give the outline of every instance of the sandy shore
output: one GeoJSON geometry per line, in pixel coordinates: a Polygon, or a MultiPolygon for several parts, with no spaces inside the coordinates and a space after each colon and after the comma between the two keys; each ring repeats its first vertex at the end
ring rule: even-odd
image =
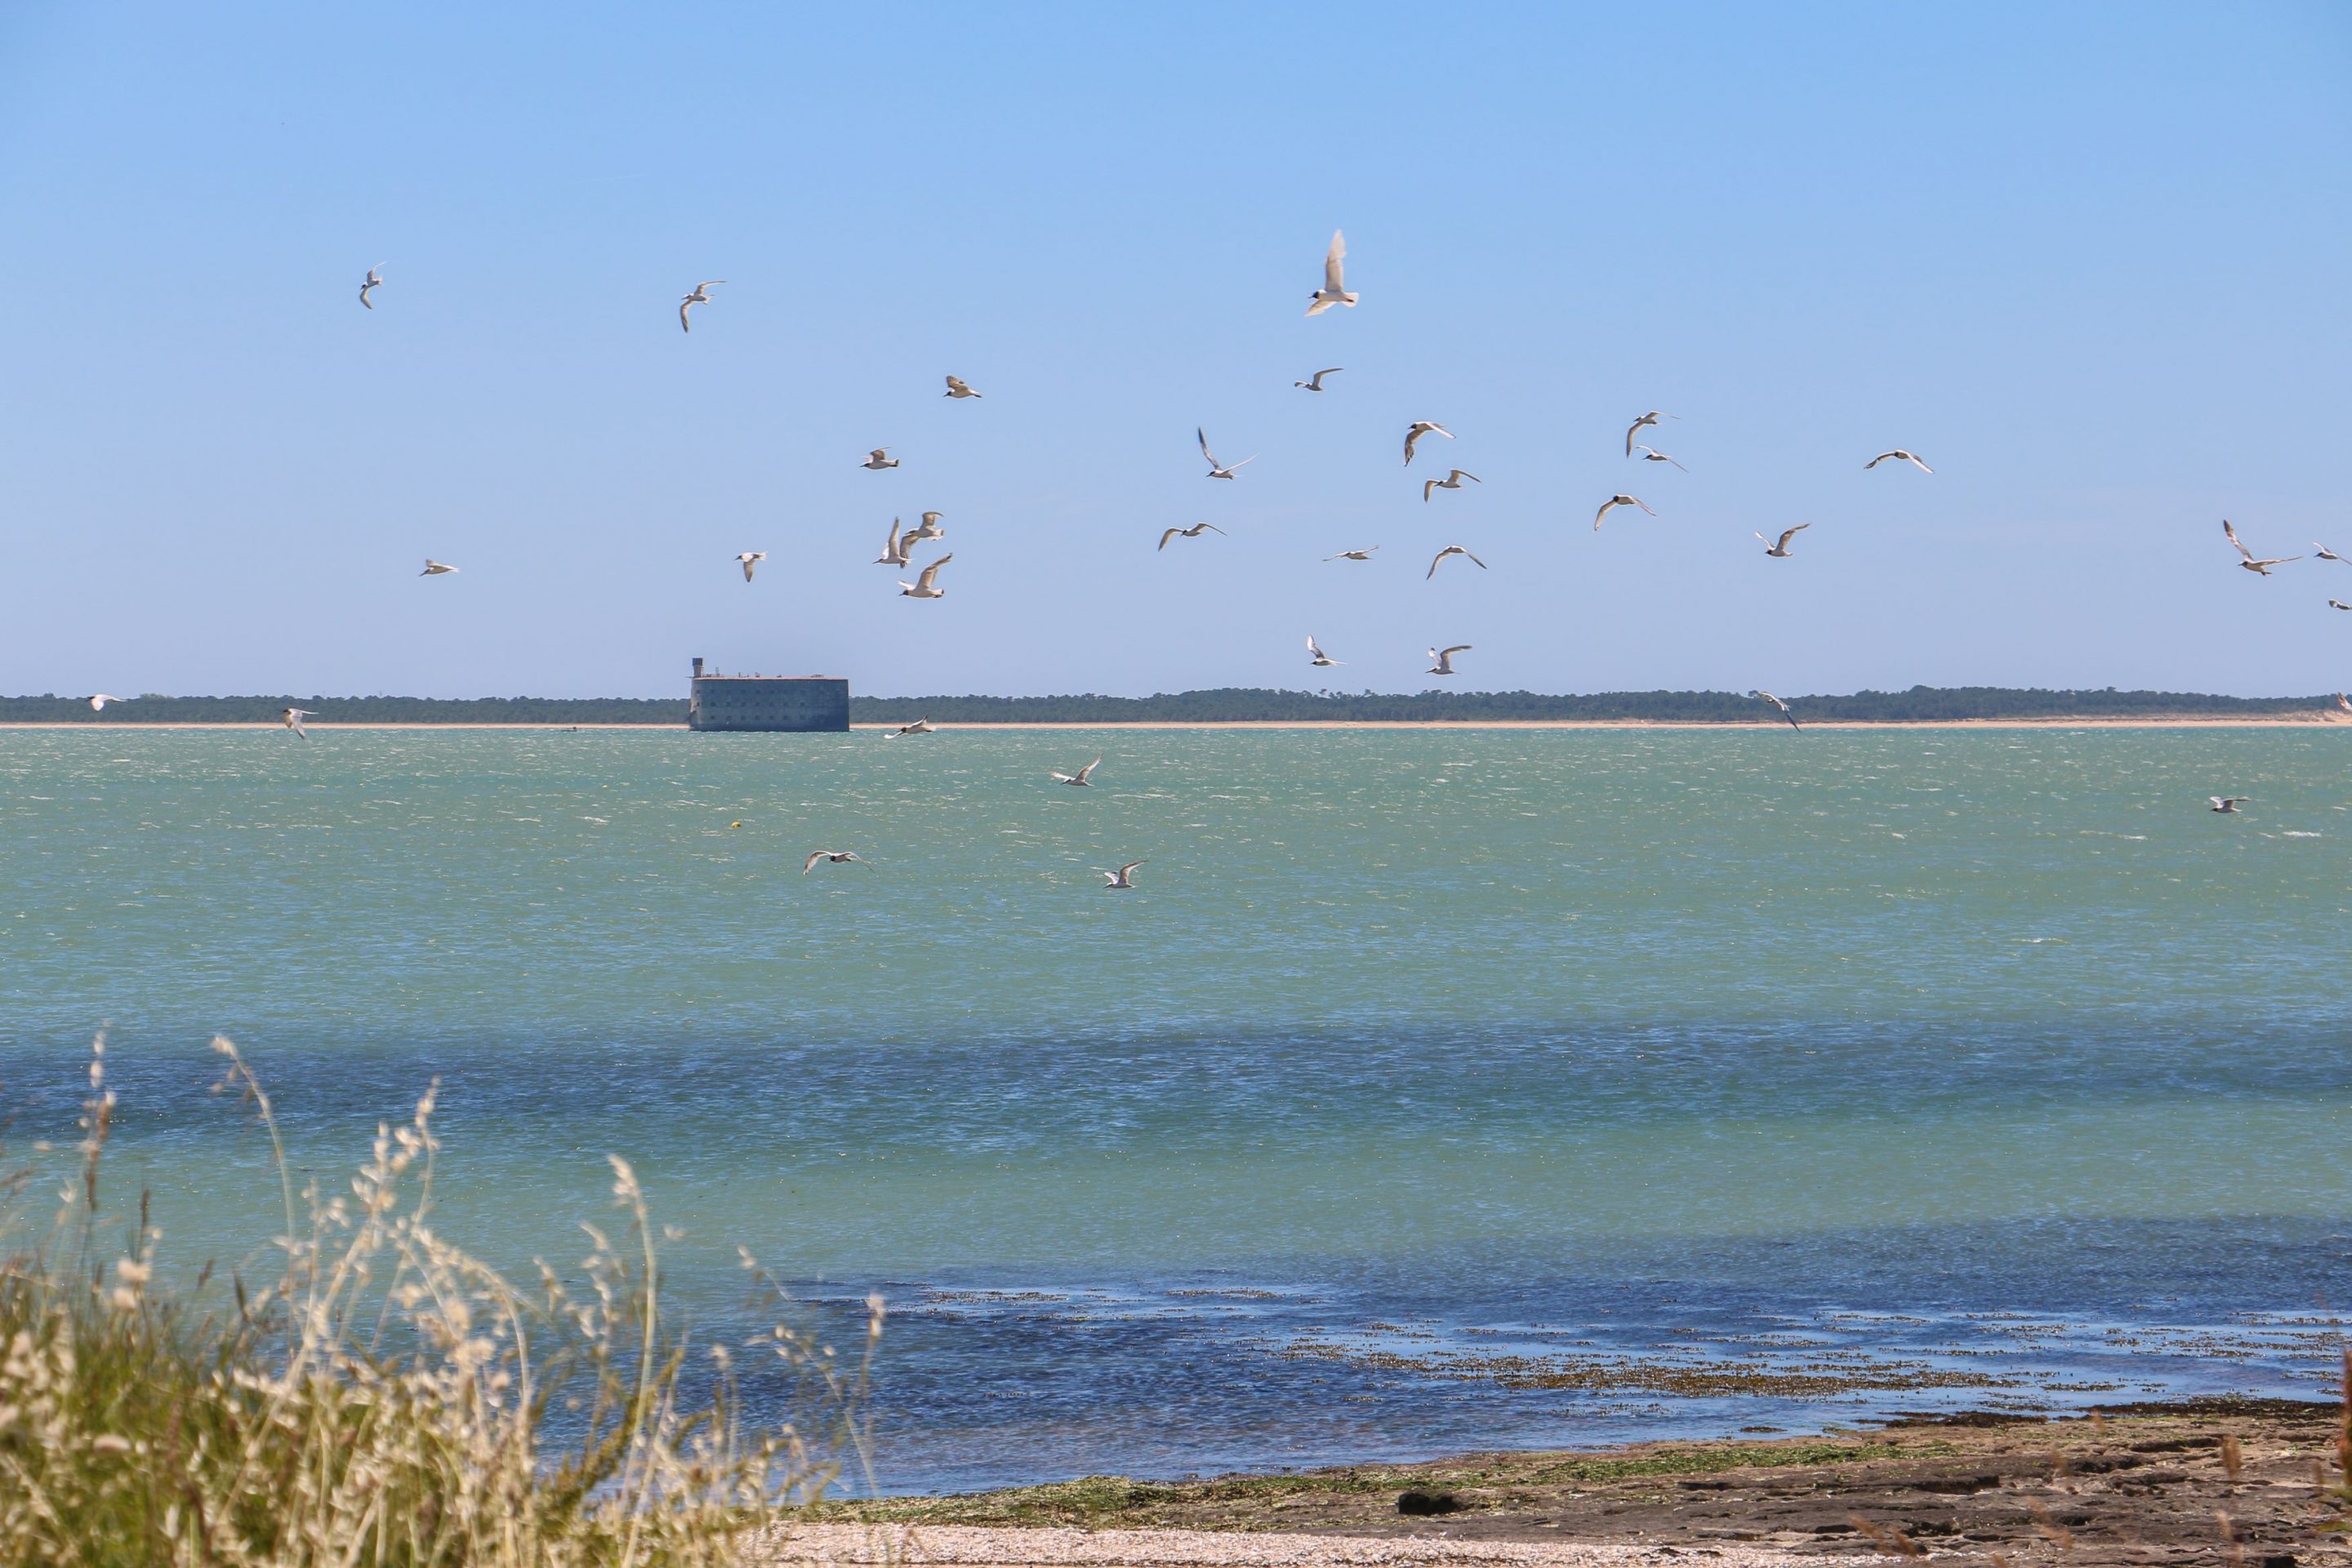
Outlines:
{"type": "Polygon", "coordinates": [[[1694,1443],[1653,1443],[1591,1452],[1482,1454],[1412,1466],[1370,1466],[1161,1483],[1104,1476],[985,1494],[839,1502],[772,1548],[772,1560],[844,1564],[882,1562],[1061,1565],[1449,1563],[1605,1564],[1699,1561],[1723,1564],[1848,1563],[1913,1556],[1956,1562],[2064,1564],[2066,1568],[2241,1562],[2244,1568],[2352,1568],[2352,1498],[2343,1468],[2352,1440],[2338,1404],[2226,1399],[2134,1407],[2096,1416],[2054,1418],[1993,1413],[1902,1419],[1871,1430],[1694,1443]]]}
{"type": "MultiPolygon", "coordinates": [[[[877,1527],[822,1525],[798,1527],[751,1555],[755,1563],[832,1568],[835,1565],[964,1564],[1007,1568],[1307,1568],[1391,1565],[1493,1564],[1499,1568],[1618,1568],[1622,1565],[1687,1563],[1694,1553],[1666,1543],[1520,1542],[1459,1541],[1436,1537],[1380,1537],[1249,1533],[1170,1530],[999,1529],[954,1526],[877,1527]]],[[[1780,1568],[1799,1563],[1815,1568],[1885,1562],[1874,1556],[1793,1552],[1776,1547],[1729,1543],[1706,1549],[1706,1561],[1721,1568],[1780,1568]]]]}
{"type": "MultiPolygon", "coordinates": [[[[1529,720],[1478,719],[1453,721],[933,721],[937,731],[1050,731],[1464,730],[1733,731],[1783,728],[1777,720],[1707,722],[1642,720],[1529,720]]],[[[2352,715],[2316,710],[2293,714],[2246,718],[2193,716],[2165,718],[2071,717],[1927,721],[1821,721],[1805,722],[1802,729],[1848,731],[2106,729],[2230,729],[2352,726],[2352,715]]],[[[621,723],[518,723],[365,722],[327,723],[312,721],[310,731],[491,731],[677,732],[683,725],[621,723]]],[[[0,730],[85,730],[131,732],[166,730],[275,731],[283,727],[276,722],[129,721],[111,723],[76,721],[0,721],[0,730]]],[[[898,724],[860,722],[852,732],[889,731],[898,724]]]]}

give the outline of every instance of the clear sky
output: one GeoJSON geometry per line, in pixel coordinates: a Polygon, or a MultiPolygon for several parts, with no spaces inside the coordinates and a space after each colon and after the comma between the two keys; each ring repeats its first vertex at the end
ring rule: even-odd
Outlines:
{"type": "Polygon", "coordinates": [[[676,695],[695,653],[731,669],[848,674],[861,692],[1143,692],[1224,685],[1423,689],[1425,646],[1465,642],[1464,688],[1553,690],[1995,683],[2309,693],[2352,683],[2352,565],[2303,560],[2265,580],[2235,569],[2221,517],[2264,555],[2352,547],[2345,440],[2352,412],[2352,10],[2339,5],[1013,6],[14,5],[0,16],[0,691],[676,695]],[[946,513],[945,600],[903,600],[877,555],[887,521],[946,513]],[[1345,227],[1360,308],[1302,317],[1332,228],[1345,227]],[[1624,460],[1624,426],[1650,407],[1687,473],[1624,460]],[[1229,458],[1262,454],[1234,484],[1205,479],[1194,425],[1229,458]],[[1423,504],[1418,481],[1457,463],[1485,481],[1423,504]],[[1402,468],[1401,436],[1419,417],[1454,430],[1402,468]],[[1655,507],[1592,531],[1593,508],[1622,489],[1655,507]],[[677,297],[709,278],[729,279],[682,335],[677,297]],[[1749,535],[1801,522],[1796,557],[1769,561],[1749,535]],[[1161,528],[1204,521],[1231,531],[1153,551],[1161,528]],[[1423,570],[1452,542],[1492,567],[1423,570]],[[1323,365],[1348,367],[1319,397],[1290,384],[1323,365]],[[1937,468],[1861,466],[1900,444],[1937,468]],[[385,271],[372,313],[355,297],[371,264],[385,271]],[[1309,631],[1347,667],[1307,668],[1309,631]],[[730,557],[770,552],[750,587],[730,557]],[[855,466],[887,441],[901,469],[855,466]],[[986,395],[944,400],[950,371],[986,395]],[[1319,558],[1377,543],[1371,565],[1319,558]]]}

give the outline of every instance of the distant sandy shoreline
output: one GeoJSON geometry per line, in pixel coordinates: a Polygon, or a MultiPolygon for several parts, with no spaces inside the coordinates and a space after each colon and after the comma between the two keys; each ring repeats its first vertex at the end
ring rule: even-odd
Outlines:
{"type": "MultiPolygon", "coordinates": [[[[1462,720],[1078,721],[934,721],[938,731],[1206,730],[1211,731],[1296,730],[1634,730],[1734,731],[1783,728],[1777,721],[1564,720],[1469,719],[1462,720]]],[[[1804,730],[2310,728],[2352,724],[2352,717],[2314,710],[2300,713],[2264,716],[2067,717],[1885,721],[1808,721],[1804,730]]],[[[325,723],[313,720],[308,727],[314,731],[490,731],[685,732],[682,725],[624,723],[441,722],[420,721],[325,723]]],[[[150,722],[0,721],[0,730],[106,731],[118,733],[169,730],[274,731],[283,727],[275,722],[153,721],[150,722]]],[[[853,725],[853,732],[893,731],[899,726],[887,721],[853,725]]]]}

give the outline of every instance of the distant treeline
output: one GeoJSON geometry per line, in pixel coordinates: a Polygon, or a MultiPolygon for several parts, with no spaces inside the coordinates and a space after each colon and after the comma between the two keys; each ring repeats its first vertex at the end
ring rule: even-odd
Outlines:
{"type": "MultiPolygon", "coordinates": [[[[1646,721],[1696,723],[1779,722],[1776,713],[1751,696],[1734,692],[1651,691],[1574,695],[1430,690],[1415,694],[1325,693],[1254,689],[1223,689],[1134,698],[1093,695],[1023,698],[965,696],[852,700],[853,721],[902,722],[923,717],[938,722],[1431,721],[1494,720],[1646,721]]],[[[1921,686],[1904,691],[1787,698],[1800,721],[1916,721],[1979,719],[2218,717],[2297,713],[2335,707],[2335,696],[2253,698],[2149,691],[2021,689],[1992,688],[1937,689],[1921,686]]]]}
{"type": "MultiPolygon", "coordinates": [[[[1075,723],[1343,721],[1638,720],[1697,723],[1778,721],[1757,700],[1740,693],[1655,691],[1570,695],[1429,690],[1415,694],[1326,693],[1255,689],[1223,689],[1134,698],[1105,696],[853,698],[853,722],[1070,722],[1075,723]]],[[[687,705],[682,699],[429,699],[394,697],[172,697],[150,694],[92,711],[82,698],[50,696],[0,698],[0,722],[178,723],[275,722],[288,705],[310,710],[319,723],[684,725],[687,705]]],[[[1800,720],[1895,722],[1978,719],[2228,717],[2283,715],[2335,708],[2335,696],[2244,698],[2177,692],[1982,688],[1920,688],[1905,691],[1788,698],[1800,720]]]]}

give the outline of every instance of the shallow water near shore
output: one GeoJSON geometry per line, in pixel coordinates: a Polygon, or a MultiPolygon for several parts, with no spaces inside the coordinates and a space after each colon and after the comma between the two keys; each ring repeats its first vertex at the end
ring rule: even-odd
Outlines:
{"type": "Polygon", "coordinates": [[[678,1298],[715,1333],[745,1310],[733,1246],[749,1246],[826,1315],[879,1287],[896,1314],[880,1364],[878,1482],[894,1489],[978,1487],[1108,1470],[1163,1474],[1849,1421],[1888,1410],[2124,1403],[2172,1392],[2320,1393],[2352,1280],[2352,734],[2323,730],[1938,731],[954,731],[919,740],[626,732],[16,732],[0,739],[0,1079],[16,1120],[11,1142],[68,1138],[89,1034],[110,1023],[117,1189],[143,1183],[178,1262],[250,1256],[274,1228],[265,1141],[210,1086],[212,1033],[236,1037],[278,1096],[299,1163],[331,1187],[374,1126],[442,1079],[444,1229],[503,1260],[577,1256],[576,1221],[602,1216],[606,1151],[633,1160],[674,1225],[678,1298]],[[1141,858],[1136,892],[1105,892],[1092,869],[1141,858]],[[800,872],[820,846],[873,861],[800,872]],[[2205,811],[2209,794],[2252,795],[2243,817],[2205,811]],[[1101,752],[1091,789],[1049,782],[1101,752]]]}

